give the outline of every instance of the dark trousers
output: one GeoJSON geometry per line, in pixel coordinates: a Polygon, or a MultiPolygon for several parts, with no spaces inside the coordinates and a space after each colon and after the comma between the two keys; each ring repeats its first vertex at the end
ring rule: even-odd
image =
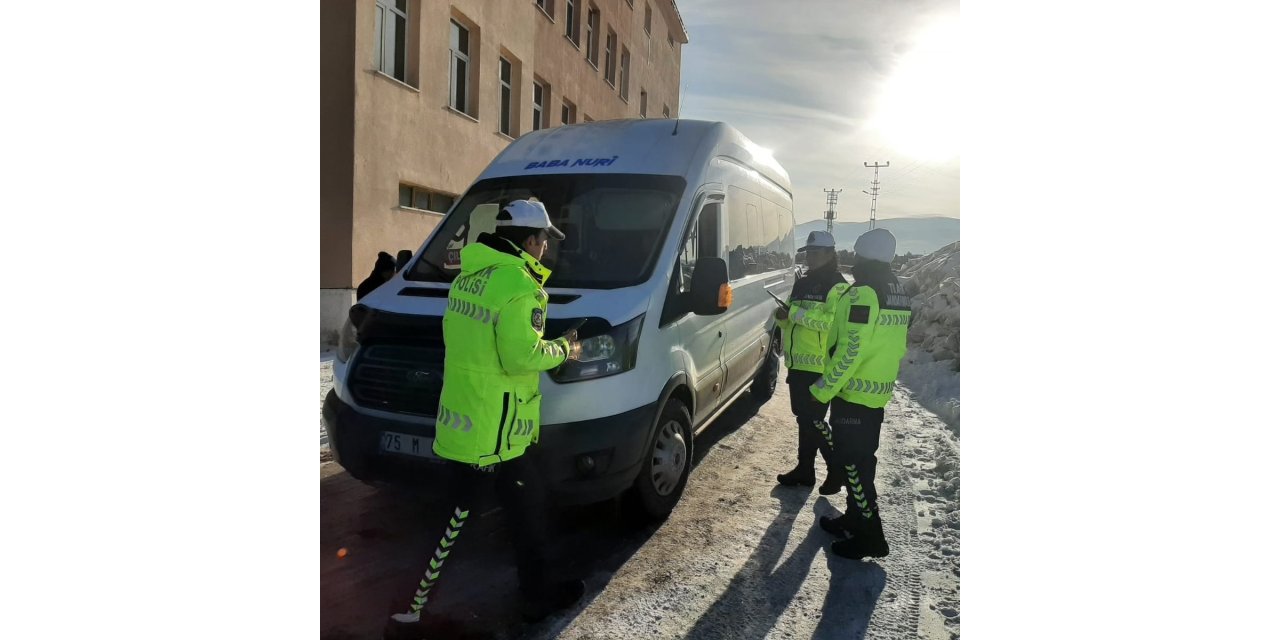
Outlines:
{"type": "MultiPolygon", "coordinates": [[[[531,447],[521,456],[512,460],[480,468],[468,464],[449,462],[450,482],[446,502],[452,506],[443,535],[434,546],[434,554],[429,557],[425,575],[418,585],[410,606],[410,612],[417,612],[425,606],[431,590],[440,578],[446,561],[451,564],[457,561],[452,554],[467,522],[477,516],[470,511],[477,503],[481,491],[493,490],[503,511],[510,540],[515,549],[520,593],[527,599],[533,600],[546,592],[548,563],[546,557],[548,512],[545,482],[539,473],[533,458],[537,447],[531,447]]],[[[438,530],[431,525],[428,534],[434,536],[438,530]]]]}
{"type": "Polygon", "coordinates": [[[831,423],[835,459],[838,465],[844,468],[849,486],[848,505],[849,513],[859,512],[868,517],[877,512],[876,500],[878,495],[874,484],[877,462],[876,452],[878,448],[880,432],[884,417],[884,408],[874,409],[861,405],[847,402],[837,397],[832,400],[831,423]]]}
{"type": "Polygon", "coordinates": [[[809,390],[810,385],[815,384],[823,375],[819,373],[793,370],[788,372],[786,381],[788,385],[792,412],[797,417],[798,433],[798,462],[801,467],[812,468],[815,460],[815,453],[821,451],[824,460],[830,460],[830,450],[820,428],[815,424],[825,420],[829,406],[815,399],[809,390]]]}

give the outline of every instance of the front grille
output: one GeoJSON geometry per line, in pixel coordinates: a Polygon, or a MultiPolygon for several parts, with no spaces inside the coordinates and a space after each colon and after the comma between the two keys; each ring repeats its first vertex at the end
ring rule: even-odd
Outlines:
{"type": "Polygon", "coordinates": [[[435,417],[442,387],[444,353],[443,348],[384,344],[365,347],[353,365],[350,388],[356,402],[362,407],[418,416],[435,417]]]}

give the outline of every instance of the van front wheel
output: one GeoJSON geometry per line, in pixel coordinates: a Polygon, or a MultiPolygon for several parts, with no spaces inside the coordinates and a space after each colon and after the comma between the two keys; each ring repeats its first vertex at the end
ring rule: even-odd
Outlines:
{"type": "Polygon", "coordinates": [[[679,400],[668,400],[659,418],[656,431],[650,441],[640,473],[635,482],[634,489],[640,508],[647,517],[656,520],[665,519],[674,508],[685,488],[692,465],[693,454],[691,420],[688,410],[679,400]]]}
{"type": "Polygon", "coordinates": [[[751,394],[757,400],[763,402],[769,400],[773,395],[777,385],[777,381],[781,364],[781,359],[780,355],[782,351],[781,337],[776,332],[771,341],[770,347],[767,351],[766,356],[751,386],[751,394]]]}

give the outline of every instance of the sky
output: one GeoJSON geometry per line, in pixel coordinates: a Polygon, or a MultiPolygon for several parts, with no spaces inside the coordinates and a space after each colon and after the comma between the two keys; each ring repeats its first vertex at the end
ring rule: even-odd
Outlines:
{"type": "Polygon", "coordinates": [[[960,169],[958,107],[961,65],[959,1],[953,0],[676,0],[691,41],[681,51],[682,118],[724,121],[739,129],[756,144],[771,150],[791,177],[797,223],[821,218],[826,206],[825,188],[840,189],[836,220],[857,222],[869,219],[873,173],[864,163],[890,163],[879,171],[878,219],[931,216],[959,217],[960,169]]]}

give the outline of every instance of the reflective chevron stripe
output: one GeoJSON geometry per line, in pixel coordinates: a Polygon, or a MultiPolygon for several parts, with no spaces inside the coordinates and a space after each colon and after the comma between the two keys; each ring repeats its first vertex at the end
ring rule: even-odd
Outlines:
{"type": "Polygon", "coordinates": [[[450,298],[447,305],[448,310],[470,318],[484,324],[497,324],[498,314],[476,303],[450,298]]]}
{"type": "Polygon", "coordinates": [[[460,507],[456,507],[444,535],[440,540],[433,557],[429,559],[429,567],[425,572],[425,577],[421,580],[410,605],[408,614],[417,616],[428,601],[428,594],[438,580],[445,561],[449,554],[448,548],[454,544],[469,514],[469,510],[464,510],[460,507]]]}
{"type": "Polygon", "coordinates": [[[801,307],[796,309],[792,318],[793,322],[800,324],[806,327],[819,332],[824,333],[830,330],[830,322],[811,318],[806,320],[807,312],[805,308],[801,307]]]}
{"type": "Polygon", "coordinates": [[[833,369],[827,373],[819,383],[822,388],[836,383],[840,377],[842,377],[855,360],[859,352],[860,346],[860,337],[855,333],[847,346],[844,354],[840,361],[838,361],[833,369]]]}
{"type": "Polygon", "coordinates": [[[889,311],[882,311],[878,324],[892,326],[900,326],[909,324],[910,314],[908,313],[889,311]]]}
{"type": "Polygon", "coordinates": [[[858,476],[856,467],[851,464],[846,466],[848,482],[851,496],[862,512],[863,516],[868,519],[872,517],[868,502],[858,476]]]}
{"type": "Polygon", "coordinates": [[[829,447],[834,447],[833,440],[832,431],[829,425],[823,420],[814,420],[813,425],[823,436],[829,447]]]}
{"type": "Polygon", "coordinates": [[[808,354],[796,354],[792,356],[792,365],[809,366],[825,366],[825,357],[808,354]]]}
{"type": "Polygon", "coordinates": [[[437,418],[437,425],[447,426],[453,429],[468,432],[472,429],[474,422],[471,417],[451,410],[441,405],[439,408],[437,418]]]}
{"type": "Polygon", "coordinates": [[[862,379],[853,379],[845,387],[846,391],[878,395],[891,394],[893,390],[893,382],[879,382],[862,379]]]}

